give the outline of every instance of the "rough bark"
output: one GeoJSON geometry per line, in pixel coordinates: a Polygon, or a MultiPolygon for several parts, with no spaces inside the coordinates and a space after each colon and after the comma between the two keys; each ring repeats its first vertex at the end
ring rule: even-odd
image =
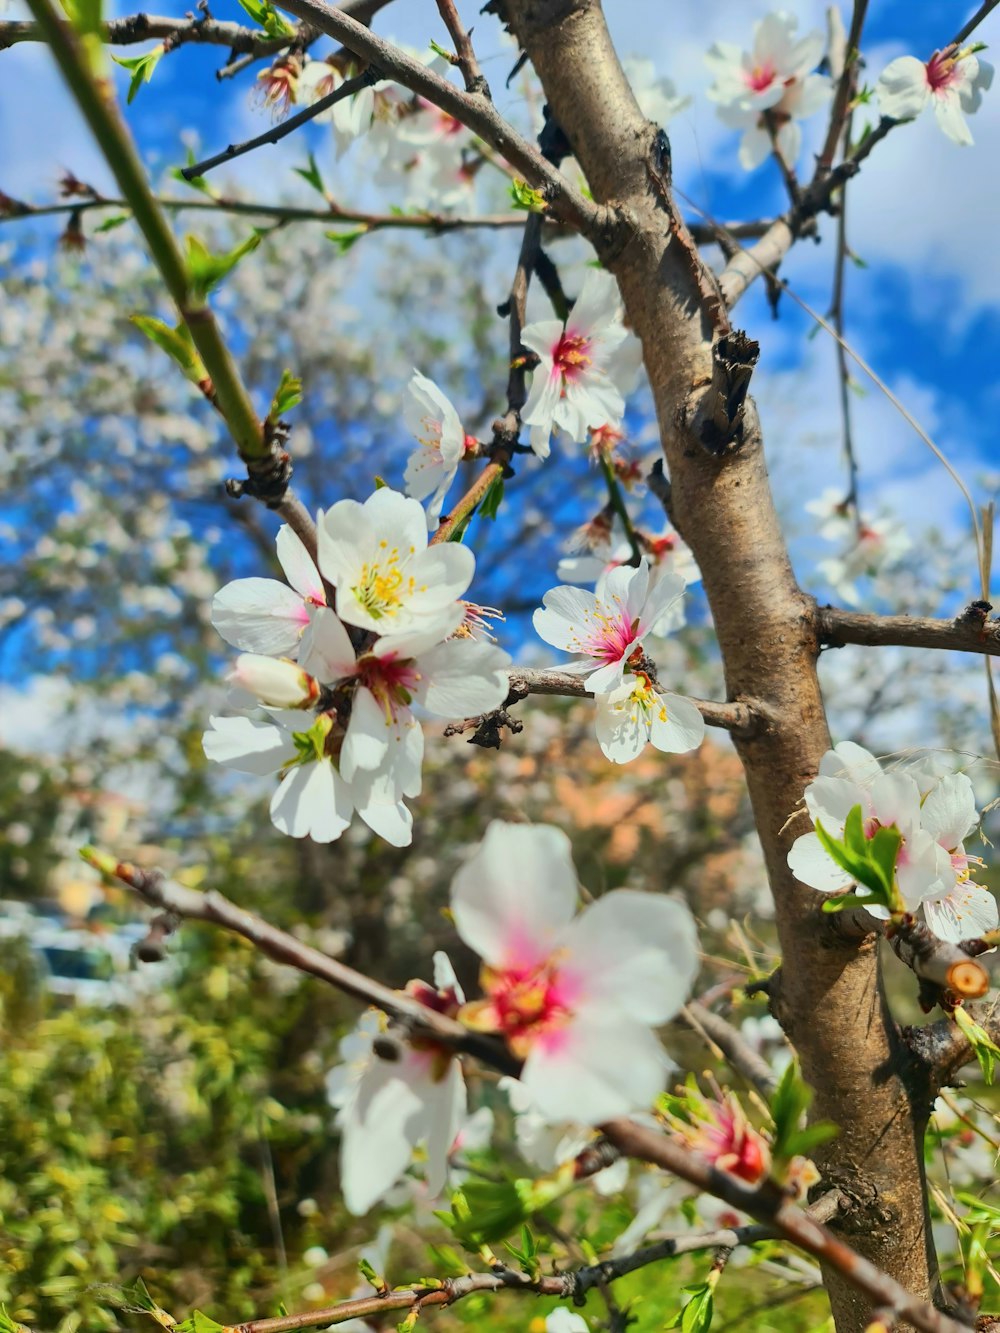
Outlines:
{"type": "MultiPolygon", "coordinates": [[[[866,1257],[916,1292],[929,1297],[934,1266],[926,1238],[921,1144],[925,1111],[906,1090],[907,1055],[886,1007],[873,939],[845,942],[826,929],[814,892],[795,883],[785,860],[790,841],[806,827],[802,814],[791,819],[830,739],[817,674],[818,638],[815,606],[795,582],[773,504],[755,409],[748,400],[739,443],[715,456],[702,442],[701,425],[714,414],[710,400],[719,375],[712,344],[729,331],[715,282],[702,264],[664,185],[663,154],[656,151],[657,130],[638,110],[610,41],[599,0],[507,0],[506,13],[541,80],[549,105],[572,145],[597,202],[614,206],[626,223],[600,256],[619,282],[629,322],[642,342],[670,476],[672,519],[698,559],[720,646],[730,700],[761,700],[773,721],[757,736],[737,738],[776,905],[783,964],[773,989],[773,1006],[800,1057],[804,1074],[815,1090],[814,1115],[837,1123],[841,1134],[823,1158],[824,1188],[839,1186],[858,1203],[850,1240],[866,1257]]],[[[828,1275],[828,1288],[839,1333],[863,1329],[870,1313],[864,1300],[834,1275],[828,1275]]]]}

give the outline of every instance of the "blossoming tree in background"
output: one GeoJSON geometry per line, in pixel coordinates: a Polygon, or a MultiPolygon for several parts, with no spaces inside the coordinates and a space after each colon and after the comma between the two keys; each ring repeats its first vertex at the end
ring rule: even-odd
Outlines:
{"type": "MultiPolygon", "coordinates": [[[[760,348],[734,321],[738,300],[755,281],[781,294],[780,262],[824,215],[842,216],[849,180],[876,167],[878,143],[931,105],[945,134],[961,146],[992,75],[973,37],[990,3],[927,59],[896,57],[869,88],[862,82],[866,4],[801,35],[793,15],[765,14],[745,37],[706,52],[714,101],[748,172],[773,159],[789,194],[782,217],[731,225],[687,216],[673,182],[667,121],[685,102],[646,62],[620,63],[597,0],[494,0],[485,8],[509,30],[530,69],[524,123],[502,118],[454,0],[436,0],[448,42],[412,52],[372,31],[380,3],[240,0],[255,25],[243,29],[211,18],[103,20],[94,3],[28,0],[33,23],[7,25],[11,41],[45,40],[120,188],[118,223],[138,229],[164,288],[156,313],[128,312],[191,388],[195,411],[221,419],[246,475],[226,483],[229,497],[280,516],[275,548],[283,579],[242,575],[213,592],[210,622],[238,655],[205,715],[201,749],[220,768],[271,779],[269,815],[277,832],[328,850],[332,897],[352,838],[372,836],[405,856],[425,810],[425,733],[438,719],[487,749],[509,748],[541,718],[529,695],[590,699],[598,749],[616,767],[698,754],[709,726],[727,732],[741,761],[773,904],[781,966],[755,980],[785,1051],[772,1063],[714,1009],[739,983],[697,984],[709,956],[691,909],[657,878],[597,893],[581,887],[567,833],[549,823],[491,819],[479,808],[451,886],[446,919],[461,968],[437,950],[421,978],[396,989],[228,901],[88,847],[86,861],[160,911],[153,926],[161,939],[186,919],[212,922],[363,1004],[327,1084],[339,1134],[341,1194],[350,1214],[405,1206],[419,1225],[451,1231],[437,1271],[392,1286],[365,1258],[370,1293],[267,1320],[269,1332],[401,1313],[405,1327],[471,1295],[527,1292],[581,1305],[599,1287],[611,1329],[628,1321],[607,1290],[619,1278],[680,1253],[676,1236],[642,1249],[683,1190],[722,1214],[682,1247],[715,1251],[702,1279],[677,1295],[677,1324],[704,1331],[732,1250],[772,1241],[819,1261],[838,1331],[903,1325],[942,1331],[968,1326],[982,1296],[991,1218],[970,1211],[963,1288],[939,1284],[924,1167],[924,1137],[935,1095],[976,1056],[990,1073],[996,1048],[985,955],[1000,942],[997,905],[967,844],[981,817],[961,754],[946,768],[881,762],[849,737],[832,746],[816,664],[822,648],[847,643],[1000,653],[989,593],[992,512],[973,513],[979,568],[956,619],[911,619],[819,605],[796,584],[764,464],[765,430],[749,391],[760,348]],[[234,204],[206,179],[220,165],[330,115],[338,155],[355,154],[370,179],[396,196],[381,215],[335,203],[314,158],[299,174],[322,198],[341,255],[376,230],[516,230],[509,289],[487,337],[501,344],[505,384],[483,372],[489,412],[460,411],[431,375],[433,348],[416,358],[400,416],[411,444],[398,489],[378,476],[350,493],[333,451],[308,506],[295,490],[297,415],[312,391],[291,366],[270,384],[247,375],[253,353],[230,334],[218,288],[254,261],[262,229],[223,252],[190,235],[182,245],[139,157],[109,80],[106,47],[138,35],[163,39],[126,65],[130,102],[186,41],[223,43],[256,72],[256,96],[276,127],[180,172],[221,215],[234,204]],[[586,457],[605,490],[598,512],[558,534],[566,555],[539,588],[530,652],[537,661],[547,645],[573,657],[546,667],[518,665],[526,653],[487,598],[488,537],[513,522],[523,478],[538,477],[538,506],[557,517],[563,470],[586,457]],[[650,1166],[632,1224],[581,1250],[546,1211],[583,1188],[606,1198],[626,1188],[630,1161],[650,1166]],[[682,1022],[719,1051],[745,1089],[675,1077],[662,1030],[682,1022]],[[702,677],[674,642],[699,579],[717,643],[717,698],[694,698],[702,677]],[[904,1030],[891,1015],[878,959],[891,951],[910,969],[909,990],[933,1020],[904,1030]],[[652,396],[661,454],[648,470],[627,449],[636,387],[652,396]],[[515,1144],[533,1175],[475,1170],[484,1126],[515,1144]],[[477,215],[477,181],[490,172],[503,184],[504,213],[477,215]],[[802,123],[826,117],[817,158],[804,160],[802,123]],[[507,1125],[493,1124],[499,1075],[507,1125]],[[551,308],[528,320],[529,292],[551,308]]],[[[839,550],[819,571],[844,602],[864,607],[874,577],[904,559],[910,539],[885,516],[862,515],[845,394],[849,482],[808,505],[839,550]]],[[[85,214],[112,202],[72,179],[65,239],[78,248],[85,214]]],[[[272,221],[292,254],[294,211],[262,199],[241,209],[272,221]]],[[[580,1329],[580,1315],[557,1305],[548,1327],[580,1329]]],[[[833,258],[841,291],[847,244],[841,231],[833,258]]],[[[6,216],[42,211],[0,195],[6,216]]],[[[523,585],[515,538],[502,556],[523,585]]],[[[1000,746],[1000,716],[990,682],[990,721],[1000,746]]]]}

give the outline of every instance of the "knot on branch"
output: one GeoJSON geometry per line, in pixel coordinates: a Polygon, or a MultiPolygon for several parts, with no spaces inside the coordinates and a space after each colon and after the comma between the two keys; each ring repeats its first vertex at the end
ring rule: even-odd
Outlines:
{"type": "Polygon", "coordinates": [[[225,481],[226,494],[235,499],[249,496],[262,502],[270,509],[279,509],[285,500],[293,471],[293,466],[290,455],[285,448],[290,432],[290,426],[284,421],[272,422],[268,420],[265,424],[265,441],[269,452],[262,457],[246,459],[247,475],[245,480],[230,478],[225,481]]]}
{"type": "Polygon", "coordinates": [[[502,741],[502,732],[505,728],[512,734],[520,734],[525,727],[522,720],[511,715],[505,706],[491,712],[466,719],[462,722],[450,724],[444,730],[444,737],[451,737],[462,734],[466,731],[473,730],[473,735],[469,737],[467,743],[486,748],[499,749],[502,741]]]}
{"type": "Polygon", "coordinates": [[[743,444],[747,435],[745,427],[745,411],[750,380],[759,356],[759,344],[739,329],[717,338],[713,348],[713,377],[702,403],[702,418],[699,434],[701,442],[711,454],[719,456],[743,444]]]}

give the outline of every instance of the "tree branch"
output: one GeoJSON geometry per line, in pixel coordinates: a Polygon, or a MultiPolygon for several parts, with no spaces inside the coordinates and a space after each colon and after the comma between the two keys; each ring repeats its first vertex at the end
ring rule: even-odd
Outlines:
{"type": "Polygon", "coordinates": [[[817,609],[817,620],[820,642],[830,648],[851,644],[956,650],[991,656],[1000,656],[1000,619],[985,619],[990,609],[988,603],[973,603],[954,620],[948,620],[900,615],[883,616],[826,606],[817,609]]]}
{"type": "Polygon", "coordinates": [[[281,7],[320,30],[378,68],[383,74],[429,100],[460,121],[501,154],[524,175],[530,184],[542,190],[553,213],[589,236],[605,232],[612,224],[612,211],[592,204],[549,162],[537,148],[519,134],[482,95],[462,91],[420,62],[371,32],[368,28],[322,0],[282,0],[281,7]]]}
{"type": "Polygon", "coordinates": [[[901,1284],[868,1261],[774,1188],[751,1188],[726,1173],[716,1170],[682,1145],[629,1119],[617,1119],[601,1126],[601,1130],[624,1155],[651,1163],[724,1200],[777,1232],[779,1236],[834,1270],[876,1305],[891,1309],[898,1319],[906,1319],[922,1333],[969,1333],[966,1327],[906,1290],[901,1284]]]}
{"type": "MultiPolygon", "coordinates": [[[[966,1036],[956,1022],[951,1017],[928,1024],[904,1028],[904,1037],[912,1052],[925,1066],[933,1093],[951,1083],[961,1068],[975,1061],[976,1055],[966,1036]]],[[[996,1044],[1000,1044],[1000,999],[988,1003],[963,1005],[967,1014],[986,1031],[996,1044]]]]}
{"type": "Polygon", "coordinates": [[[690,1001],[680,1010],[680,1018],[705,1039],[719,1049],[731,1067],[768,1100],[774,1092],[778,1081],[769,1064],[749,1045],[740,1032],[722,1017],[694,999],[690,1001]]]}
{"type": "MultiPolygon", "coordinates": [[[[592,692],[586,689],[581,676],[565,670],[515,667],[510,670],[511,695],[523,698],[532,694],[587,698],[594,697],[592,692]]],[[[738,734],[756,734],[768,725],[769,713],[764,702],[745,700],[725,702],[690,699],[704,716],[706,724],[738,734]]]]}
{"type": "Polygon", "coordinates": [[[380,1009],[406,1024],[408,1033],[422,1035],[458,1051],[477,1056],[492,1067],[516,1077],[521,1065],[500,1042],[473,1032],[456,1021],[430,1009],[404,993],[392,989],[343,964],[239,906],[213,890],[199,892],[167,880],[162,872],[145,870],[89,848],[83,848],[80,856],[103,874],[117,879],[137,893],[144,902],[181,920],[208,922],[250,941],[268,957],[321,980],[357,1000],[380,1009]]]}

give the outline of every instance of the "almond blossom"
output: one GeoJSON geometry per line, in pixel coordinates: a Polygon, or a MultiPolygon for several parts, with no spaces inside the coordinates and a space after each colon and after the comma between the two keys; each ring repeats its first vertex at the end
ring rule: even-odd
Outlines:
{"type": "Polygon", "coordinates": [[[639,660],[644,640],[684,592],[684,580],[675,575],[665,575],[652,581],[649,560],[644,559],[638,567],[620,567],[611,569],[595,593],[563,584],[544,594],[543,606],[533,613],[533,625],[540,637],[555,647],[582,655],[581,660],[568,669],[589,672],[585,681],[587,688],[595,693],[614,691],[621,685],[627,664],[639,660]]]}
{"type": "Polygon", "coordinates": [[[561,830],[545,825],[517,825],[494,821],[477,851],[459,871],[452,884],[451,907],[458,934],[483,960],[481,983],[486,998],[463,1006],[459,1018],[471,1027],[500,1034],[513,1053],[524,1060],[521,1081],[543,1117],[589,1125],[649,1105],[662,1088],[668,1061],[653,1029],[673,1017],[684,1002],[698,968],[697,939],[691,912],[677,900],[623,889],[610,892],[577,915],[578,889],[569,840],[561,830]]]}
{"type": "Polygon", "coordinates": [[[465,620],[466,605],[456,601],[419,630],[383,636],[358,656],[342,621],[329,608],[317,613],[302,649],[302,663],[325,685],[336,687],[351,681],[355,686],[340,757],[340,770],[350,782],[360,771],[377,772],[396,781],[401,795],[419,795],[422,731],[410,705],[417,704],[433,715],[450,719],[483,713],[501,706],[509,690],[509,655],[492,644],[468,638],[450,638],[465,620]]]}
{"type": "MultiPolygon", "coordinates": [[[[317,123],[332,123],[338,158],[353,141],[366,131],[371,124],[376,96],[374,86],[364,86],[349,97],[344,98],[314,117],[317,123]]],[[[356,76],[358,70],[350,65],[345,74],[329,60],[310,60],[303,68],[298,81],[298,96],[300,101],[311,105],[335,92],[345,81],[356,76]]]]}
{"type": "MultiPolygon", "coordinates": [[[[842,742],[821,757],[818,777],[805,788],[805,803],[810,817],[834,837],[842,837],[849,812],[860,805],[866,837],[871,838],[879,828],[896,827],[902,836],[895,869],[897,886],[906,910],[915,911],[925,899],[943,897],[955,884],[949,853],[921,823],[921,793],[914,779],[904,772],[884,773],[876,759],[866,750],[852,742],[842,742]]],[[[815,832],[801,835],[794,842],[786,859],[795,876],[803,883],[826,893],[841,893],[852,887],[852,877],[827,854],[815,832]]],[[[873,916],[888,917],[888,910],[878,905],[869,908],[873,916]]]]}
{"type": "Polygon", "coordinates": [[[470,549],[455,542],[428,547],[427,518],[418,502],[384,486],[362,503],[352,500],[339,501],[320,517],[318,525],[319,568],[337,591],[337,613],[345,623],[380,633],[399,633],[421,628],[462,596],[471,582],[476,561],[470,549]]]}
{"type": "Polygon", "coordinates": [[[981,104],[983,91],[991,87],[994,67],[977,57],[974,47],[957,51],[950,47],[933,54],[929,61],[923,62],[912,56],[901,56],[891,62],[880,75],[876,88],[880,112],[885,117],[899,121],[914,119],[931,104],[940,129],[955,143],[969,147],[974,141],[964,116],[974,113],[981,104]]]}
{"type": "Polygon", "coordinates": [[[827,488],[821,496],[805,505],[806,511],[821,519],[819,533],[825,540],[842,543],[842,554],[818,560],[816,570],[848,605],[857,606],[862,603],[856,580],[863,577],[873,578],[885,570],[893,567],[912,546],[912,542],[904,526],[888,514],[872,517],[861,516],[838,488],[827,488]]]}
{"type": "Polygon", "coordinates": [[[426,510],[428,531],[434,531],[437,526],[445,496],[467,451],[477,448],[477,441],[464,432],[456,409],[436,384],[415,370],[407,388],[404,404],[404,418],[407,426],[418,442],[418,448],[409,458],[404,479],[407,495],[419,501],[431,498],[426,510]]]}
{"type": "MultiPolygon", "coordinates": [[[[557,575],[564,584],[599,583],[612,569],[627,565],[632,558],[632,547],[625,539],[612,546],[613,527],[609,524],[602,530],[598,530],[589,545],[589,552],[563,557],[557,565],[557,575]]],[[[639,532],[638,537],[641,547],[651,566],[651,584],[664,575],[674,575],[682,579],[686,587],[701,580],[700,571],[689,548],[675,531],[669,528],[657,535],[639,532]]],[[[662,636],[685,626],[684,598],[680,598],[671,603],[654,625],[652,634],[662,636]]],[[[577,538],[577,544],[587,546],[587,538],[577,538]]]]}
{"type": "Polygon", "coordinates": [[[610,692],[596,694],[596,730],[598,741],[605,756],[614,763],[627,763],[637,757],[649,742],[663,753],[683,753],[698,748],[704,738],[705,722],[696,705],[688,698],[659,690],[644,671],[625,672],[622,683],[610,692]]]}
{"type": "Polygon", "coordinates": [[[327,599],[321,575],[301,540],[288,525],[282,525],[276,537],[277,556],[288,583],[257,577],[238,579],[227,584],[213,597],[211,617],[213,626],[226,642],[246,652],[295,658],[298,653],[300,639],[314,609],[326,605],[327,599]]]}
{"type": "Polygon", "coordinates": [[[823,56],[825,41],[822,33],[816,30],[796,39],[797,19],[791,15],[779,12],[769,14],[755,25],[753,49],[749,53],[730,43],[715,43],[704,57],[715,79],[707,95],[719,105],[719,116],[727,125],[744,131],[739,154],[741,164],[749,171],[770,157],[773,147],[768,121],[774,129],[777,149],[786,163],[794,166],[801,149],[801,131],[797,122],[819,112],[831,96],[831,83],[828,77],[813,72],[823,56]]]}
{"type": "MultiPolygon", "coordinates": [[[[377,1009],[364,1014],[355,1031],[342,1040],[339,1048],[345,1062],[330,1072],[327,1079],[328,1098],[338,1110],[337,1123],[341,1133],[341,1186],[346,1207],[355,1215],[365,1214],[392,1186],[408,1168],[416,1146],[426,1144],[426,1183],[431,1196],[439,1194],[446,1181],[449,1152],[465,1117],[467,1097],[460,1064],[447,1049],[429,1039],[401,1042],[398,1059],[382,1060],[375,1053],[374,1042],[388,1030],[388,1018],[377,1009]]],[[[435,986],[413,980],[405,987],[408,994],[436,1012],[455,1016],[464,998],[447,957],[440,953],[435,955],[435,986]]]]}
{"type": "Polygon", "coordinates": [[[964,841],[979,824],[979,816],[972,784],[967,775],[956,773],[942,776],[930,790],[922,793],[921,825],[948,854],[953,874],[946,880],[947,890],[936,897],[927,897],[923,903],[924,916],[930,929],[940,938],[955,942],[975,938],[1000,925],[997,901],[989,890],[971,880],[973,861],[965,852],[964,841]]]}
{"type": "Polygon", "coordinates": [[[591,269],[564,326],[559,320],[543,320],[525,326],[520,341],[539,356],[521,420],[530,427],[530,445],[539,458],[549,456],[551,431],[557,426],[576,442],[585,442],[590,428],[606,425],[617,427],[625,415],[625,397],[634,387],[642,355],[637,341],[622,324],[623,308],[616,282],[609,272],[591,269]]]}

